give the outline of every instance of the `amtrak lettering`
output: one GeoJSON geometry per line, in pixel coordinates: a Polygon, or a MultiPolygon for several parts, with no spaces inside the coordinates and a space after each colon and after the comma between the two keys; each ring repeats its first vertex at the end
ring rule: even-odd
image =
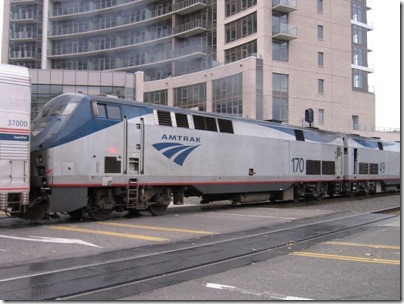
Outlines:
{"type": "Polygon", "coordinates": [[[163,140],[169,140],[189,142],[201,142],[200,137],[191,137],[179,135],[169,135],[163,134],[162,139],[163,140]]]}
{"type": "Polygon", "coordinates": [[[162,142],[153,144],[154,148],[159,151],[166,157],[171,160],[178,165],[182,166],[189,155],[193,151],[201,144],[195,145],[186,145],[177,142],[180,141],[190,143],[201,143],[201,137],[191,137],[179,135],[168,135],[164,134],[161,139],[166,141],[162,142]]]}

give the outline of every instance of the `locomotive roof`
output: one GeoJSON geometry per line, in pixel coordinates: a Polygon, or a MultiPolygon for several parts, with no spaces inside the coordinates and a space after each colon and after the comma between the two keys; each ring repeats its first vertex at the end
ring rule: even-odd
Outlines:
{"type": "Polygon", "coordinates": [[[90,95],[78,93],[67,93],[72,95],[76,94],[78,95],[87,96],[88,98],[111,103],[122,104],[130,106],[135,106],[154,109],[158,110],[173,111],[179,113],[199,115],[220,118],[228,119],[233,121],[237,121],[256,124],[262,125],[277,126],[285,128],[295,129],[305,131],[310,131],[327,134],[341,135],[345,135],[349,137],[359,137],[363,139],[372,141],[393,142],[391,141],[374,138],[364,137],[357,134],[349,134],[342,132],[333,131],[318,129],[319,128],[297,126],[281,122],[282,121],[276,121],[260,120],[234,116],[218,113],[207,112],[203,112],[195,110],[187,109],[176,107],[142,102],[114,97],[98,95],[90,95]]]}
{"type": "Polygon", "coordinates": [[[308,128],[297,126],[292,125],[278,121],[264,120],[260,120],[234,116],[226,114],[219,113],[205,112],[195,110],[163,105],[150,103],[146,103],[132,100],[118,98],[99,95],[81,95],[87,96],[91,99],[94,99],[100,101],[126,105],[130,106],[134,106],[134,105],[142,107],[155,109],[157,110],[174,111],[179,113],[192,114],[206,116],[228,119],[235,121],[240,121],[250,123],[257,123],[263,125],[284,126],[282,127],[304,130],[309,130],[317,132],[331,133],[336,134],[342,134],[337,132],[323,130],[316,128],[308,128]]]}

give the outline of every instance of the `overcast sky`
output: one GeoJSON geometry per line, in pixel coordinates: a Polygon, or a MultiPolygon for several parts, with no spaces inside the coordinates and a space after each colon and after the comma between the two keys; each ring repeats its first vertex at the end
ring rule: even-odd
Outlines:
{"type": "MultiPolygon", "coordinates": [[[[400,54],[401,29],[400,18],[401,0],[371,0],[370,4],[372,8],[369,12],[369,23],[373,25],[374,29],[369,35],[370,42],[373,52],[369,53],[370,64],[374,67],[375,73],[371,74],[370,78],[371,84],[374,88],[376,99],[376,124],[378,127],[393,128],[400,128],[400,116],[401,112],[400,105],[400,87],[401,83],[400,74],[401,61],[400,54]]],[[[0,0],[0,19],[2,19],[3,13],[3,6],[4,0],[0,0]]],[[[2,37],[3,32],[0,28],[0,42],[2,37]]],[[[0,57],[1,55],[1,47],[0,49],[0,57]]],[[[304,2],[305,0],[299,0],[304,2]]]]}
{"type": "Polygon", "coordinates": [[[400,73],[401,62],[400,53],[401,29],[400,18],[400,13],[402,1],[396,0],[372,0],[371,3],[372,10],[369,11],[370,22],[373,23],[374,30],[369,33],[370,42],[373,52],[369,53],[369,59],[374,66],[375,73],[370,76],[375,89],[376,99],[376,124],[380,127],[391,127],[400,128],[400,103],[400,88],[401,84],[400,73]]]}

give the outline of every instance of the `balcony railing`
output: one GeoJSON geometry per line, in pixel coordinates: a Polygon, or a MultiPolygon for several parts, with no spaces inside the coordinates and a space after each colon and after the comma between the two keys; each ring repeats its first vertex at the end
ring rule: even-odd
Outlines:
{"type": "Polygon", "coordinates": [[[40,1],[36,0],[11,0],[11,3],[24,4],[36,4],[40,1]]]}
{"type": "Polygon", "coordinates": [[[374,73],[374,65],[371,64],[367,66],[365,66],[358,64],[351,64],[351,68],[354,69],[360,70],[363,71],[370,73],[374,73]]]}
{"type": "Polygon", "coordinates": [[[13,13],[11,16],[10,21],[14,22],[23,21],[37,21],[36,15],[32,12],[27,12],[25,13],[13,13]]]}
{"type": "MultiPolygon", "coordinates": [[[[85,14],[96,15],[100,13],[105,13],[115,11],[121,11],[127,8],[132,8],[135,6],[142,6],[148,3],[148,2],[152,3],[154,1],[148,0],[119,0],[114,3],[111,2],[109,6],[103,6],[97,5],[93,3],[86,3],[79,5],[72,2],[63,6],[58,6],[53,9],[53,16],[50,17],[50,19],[66,17],[73,15],[83,15],[85,14]]],[[[204,8],[207,6],[207,0],[185,0],[172,5],[168,5],[163,8],[152,10],[148,8],[144,8],[140,9],[153,18],[154,12],[164,10],[164,14],[168,12],[175,12],[179,14],[188,14],[204,8]]]]}
{"type": "Polygon", "coordinates": [[[38,36],[32,32],[15,32],[10,35],[10,41],[20,42],[24,41],[29,42],[27,41],[35,42],[38,36]]]}
{"type": "Polygon", "coordinates": [[[134,15],[130,18],[126,19],[122,19],[116,18],[115,22],[110,22],[109,25],[102,26],[98,23],[95,22],[100,20],[97,19],[84,21],[79,25],[71,23],[62,27],[58,27],[56,22],[54,25],[52,31],[49,36],[50,39],[55,38],[59,36],[72,35],[84,35],[89,34],[94,35],[94,31],[111,31],[124,30],[131,27],[133,25],[140,25],[140,23],[144,24],[147,22],[156,22],[164,20],[170,18],[171,6],[162,8],[150,11],[146,11],[141,14],[140,10],[138,15],[134,15]]]}
{"type": "Polygon", "coordinates": [[[207,31],[207,22],[199,19],[197,19],[190,22],[177,26],[174,30],[174,34],[175,36],[180,38],[184,38],[202,33],[203,32],[207,31]]]}
{"type": "Polygon", "coordinates": [[[182,58],[186,57],[187,58],[191,55],[196,54],[200,54],[207,55],[209,48],[206,44],[207,43],[198,43],[188,46],[182,47],[178,49],[174,52],[174,58],[182,58]]]}
{"type": "Polygon", "coordinates": [[[145,47],[147,45],[155,43],[161,43],[162,39],[168,38],[168,39],[172,37],[172,27],[162,31],[156,32],[149,32],[144,35],[136,37],[129,39],[123,39],[118,36],[114,43],[108,43],[103,39],[104,42],[96,43],[85,45],[86,46],[76,44],[75,46],[71,45],[59,47],[54,48],[54,49],[49,56],[51,58],[56,58],[56,56],[74,56],[87,55],[101,53],[105,53],[111,51],[115,52],[118,51],[122,51],[128,48],[132,48],[137,46],[141,47],[145,47]]]}
{"type": "Polygon", "coordinates": [[[199,10],[207,7],[207,0],[187,0],[176,3],[175,6],[174,4],[173,10],[175,13],[183,15],[184,14],[188,14],[199,10]]]}
{"type": "Polygon", "coordinates": [[[369,131],[374,132],[391,133],[400,133],[400,128],[390,128],[386,127],[370,126],[355,124],[353,124],[352,127],[353,130],[360,131],[369,131]]]}
{"type": "Polygon", "coordinates": [[[293,40],[297,38],[297,28],[288,24],[279,24],[281,25],[274,26],[272,29],[272,37],[275,39],[286,41],[288,41],[293,40]]]}
{"type": "Polygon", "coordinates": [[[36,54],[36,52],[32,51],[11,51],[9,57],[13,60],[35,60],[36,54]]]}
{"type": "Polygon", "coordinates": [[[297,0],[272,0],[272,9],[279,12],[286,13],[290,13],[296,10],[297,8],[297,0]]]}
{"type": "Polygon", "coordinates": [[[374,23],[366,23],[356,20],[354,19],[355,18],[351,19],[351,24],[359,26],[365,28],[369,30],[373,30],[374,29],[373,24],[374,23]]]}

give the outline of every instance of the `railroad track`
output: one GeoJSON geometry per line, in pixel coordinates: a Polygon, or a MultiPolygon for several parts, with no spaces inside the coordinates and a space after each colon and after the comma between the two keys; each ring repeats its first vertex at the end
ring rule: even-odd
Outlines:
{"type": "Polygon", "coordinates": [[[383,213],[392,209],[368,213],[343,212],[315,218],[308,218],[240,232],[210,236],[173,243],[122,250],[91,256],[17,266],[3,268],[0,272],[0,299],[7,300],[103,300],[115,300],[190,280],[284,255],[311,245],[366,230],[366,225],[390,218],[395,215],[383,213]]]}
{"type": "MultiPolygon", "coordinates": [[[[205,210],[213,209],[214,210],[231,209],[241,207],[248,207],[255,206],[260,207],[264,205],[274,208],[279,208],[288,209],[300,207],[317,207],[322,205],[335,204],[346,202],[359,202],[366,199],[387,197],[396,195],[400,195],[400,193],[392,192],[387,192],[385,193],[380,193],[369,196],[360,196],[346,197],[342,196],[326,197],[319,201],[312,200],[308,199],[297,202],[289,201],[281,201],[273,203],[269,202],[253,202],[241,205],[242,206],[233,206],[230,201],[224,203],[220,205],[216,205],[212,204],[208,205],[192,204],[187,204],[179,209],[176,209],[175,212],[187,212],[195,208],[201,208],[205,210]]],[[[4,222],[12,223],[13,226],[18,227],[23,227],[32,225],[34,223],[35,225],[55,223],[62,221],[72,221],[69,215],[62,214],[64,213],[58,214],[61,218],[50,218],[42,220],[33,221],[16,218],[9,218],[5,213],[0,211],[0,229],[8,226],[4,222]]],[[[172,208],[168,207],[167,213],[174,212],[172,208]]],[[[117,214],[116,217],[123,217],[124,215],[117,214]]],[[[107,219],[108,220],[113,220],[116,218],[107,219]]]]}

